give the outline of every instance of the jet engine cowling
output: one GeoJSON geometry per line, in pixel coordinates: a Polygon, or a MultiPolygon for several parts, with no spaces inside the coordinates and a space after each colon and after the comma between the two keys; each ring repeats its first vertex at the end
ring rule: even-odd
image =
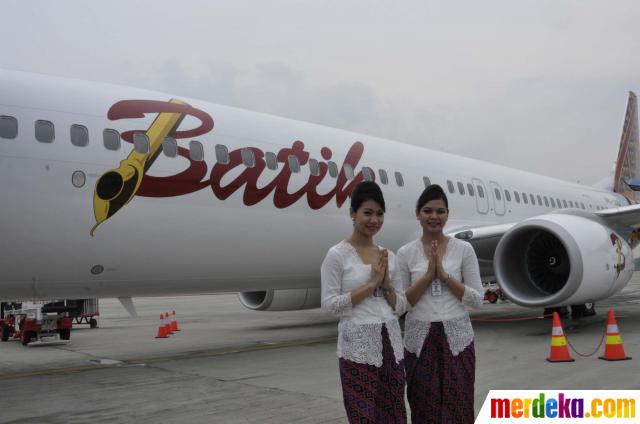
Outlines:
{"type": "Polygon", "coordinates": [[[631,248],[625,240],[595,217],[559,213],[535,217],[517,224],[504,234],[497,246],[494,257],[494,270],[501,289],[510,300],[522,306],[536,307],[559,306],[589,302],[608,297],[625,286],[631,278],[634,264],[631,248]]]}
{"type": "Polygon", "coordinates": [[[241,304],[249,309],[261,311],[282,311],[320,308],[320,288],[307,288],[305,289],[285,289],[258,291],[244,292],[239,293],[239,297],[241,304]]]}

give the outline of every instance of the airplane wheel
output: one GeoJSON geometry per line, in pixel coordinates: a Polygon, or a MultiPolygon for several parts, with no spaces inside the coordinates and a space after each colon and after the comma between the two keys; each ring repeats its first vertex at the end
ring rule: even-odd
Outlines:
{"type": "Polygon", "coordinates": [[[59,335],[61,340],[70,340],[70,337],[71,329],[67,328],[68,329],[63,329],[59,330],[59,335]]]}
{"type": "Polygon", "coordinates": [[[28,344],[36,338],[36,333],[32,331],[25,331],[27,332],[23,332],[22,335],[21,341],[23,345],[27,345],[28,344]]]}
{"type": "Polygon", "coordinates": [[[89,321],[90,328],[96,328],[98,327],[98,323],[96,319],[92,318],[89,321]]]}
{"type": "Polygon", "coordinates": [[[497,302],[498,298],[498,294],[495,292],[490,292],[487,296],[488,299],[487,299],[490,303],[494,304],[497,302]]]}
{"type": "Polygon", "coordinates": [[[595,304],[596,303],[590,302],[584,304],[584,308],[583,315],[586,316],[592,316],[596,315],[595,304]]]}
{"type": "Polygon", "coordinates": [[[10,335],[10,331],[8,326],[7,325],[3,323],[1,327],[1,341],[5,342],[8,341],[10,335]]]}

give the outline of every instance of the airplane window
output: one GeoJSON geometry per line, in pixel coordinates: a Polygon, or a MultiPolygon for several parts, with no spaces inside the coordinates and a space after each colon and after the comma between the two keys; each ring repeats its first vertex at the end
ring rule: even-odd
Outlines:
{"type": "Polygon", "coordinates": [[[429,185],[431,185],[430,179],[428,177],[424,176],[423,177],[423,182],[426,189],[429,185]]]}
{"type": "Polygon", "coordinates": [[[215,147],[216,159],[217,163],[224,164],[228,164],[229,162],[229,155],[227,147],[223,145],[219,144],[218,143],[215,147]]]}
{"type": "Polygon", "coordinates": [[[520,203],[520,199],[519,194],[517,191],[514,191],[514,196],[517,203],[520,203]]]}
{"type": "Polygon", "coordinates": [[[255,165],[255,158],[254,154],[252,150],[248,148],[242,148],[241,150],[241,154],[243,162],[244,165],[249,168],[253,168],[255,165]]]}
{"type": "Polygon", "coordinates": [[[363,167],[362,170],[363,177],[364,181],[372,181],[373,179],[372,174],[369,167],[363,167]]]}
{"type": "Polygon", "coordinates": [[[143,133],[136,133],[133,137],[134,144],[134,148],[138,153],[143,154],[147,154],[149,151],[149,140],[147,135],[143,133]]]}
{"type": "Polygon", "coordinates": [[[276,170],[278,167],[277,157],[275,153],[271,152],[266,152],[265,155],[266,163],[268,168],[272,170],[276,170]]]}
{"type": "Polygon", "coordinates": [[[0,137],[8,139],[16,139],[18,131],[18,126],[17,119],[11,116],[0,116],[0,137]]]}
{"type": "Polygon", "coordinates": [[[531,194],[529,194],[530,200],[532,205],[535,205],[535,199],[533,195],[531,194]]]}
{"type": "Polygon", "coordinates": [[[501,200],[501,194],[499,190],[497,189],[499,188],[494,188],[494,192],[497,200],[501,200]]]}
{"type": "Polygon", "coordinates": [[[537,195],[538,205],[541,206],[542,206],[542,200],[540,195],[537,195]]]}
{"type": "Polygon", "coordinates": [[[574,206],[572,201],[570,199],[569,202],[570,207],[572,207],[573,209],[574,206]]]}
{"type": "Polygon", "coordinates": [[[543,196],[543,199],[546,207],[550,207],[549,206],[548,198],[545,196],[543,196]]]}
{"type": "Polygon", "coordinates": [[[379,174],[382,184],[388,184],[388,179],[387,172],[383,169],[379,169],[379,174]]]}
{"type": "Polygon", "coordinates": [[[55,131],[54,124],[51,122],[43,120],[37,120],[35,123],[35,136],[38,141],[44,143],[50,143],[54,141],[55,137],[55,131]]]}
{"type": "Polygon", "coordinates": [[[567,202],[568,201],[564,200],[563,201],[564,208],[567,208],[568,206],[567,202]]]}
{"type": "Polygon", "coordinates": [[[507,201],[511,202],[511,198],[510,194],[508,190],[505,190],[505,197],[507,201]]]}
{"type": "Polygon", "coordinates": [[[584,203],[581,202],[580,204],[582,209],[585,209],[585,207],[584,203]]]}
{"type": "Polygon", "coordinates": [[[201,142],[195,140],[191,140],[189,144],[190,156],[193,161],[203,161],[204,159],[204,151],[203,146],[201,142]]]}
{"type": "Polygon", "coordinates": [[[449,180],[447,180],[447,186],[450,193],[455,193],[455,189],[453,183],[449,180]]]}
{"type": "Polygon", "coordinates": [[[80,147],[84,147],[88,145],[89,141],[89,135],[88,130],[84,125],[73,124],[70,128],[70,135],[71,143],[76,146],[80,147]]]}
{"type": "Polygon", "coordinates": [[[396,171],[395,174],[396,182],[399,187],[405,186],[404,185],[404,183],[402,174],[400,172],[396,171]]]}
{"type": "Polygon", "coordinates": [[[336,163],[332,161],[329,161],[328,164],[329,173],[331,177],[335,178],[337,177],[339,172],[336,163]]]}
{"type": "Polygon", "coordinates": [[[354,176],[354,172],[352,167],[351,166],[351,165],[345,163],[343,167],[344,171],[345,174],[348,180],[353,180],[354,176]]]}
{"type": "Polygon", "coordinates": [[[562,204],[559,198],[556,198],[557,207],[560,208],[562,207],[562,204]]]}
{"type": "Polygon", "coordinates": [[[461,182],[457,182],[458,190],[461,195],[464,195],[465,193],[464,186],[461,182]]]}
{"type": "Polygon", "coordinates": [[[108,150],[116,151],[119,150],[121,145],[120,138],[118,131],[111,129],[103,129],[103,141],[104,147],[108,150]]]}
{"type": "Polygon", "coordinates": [[[528,204],[528,198],[526,194],[526,193],[523,192],[522,195],[522,197],[524,204],[528,204]]]}
{"type": "Polygon", "coordinates": [[[549,199],[553,208],[557,207],[556,206],[555,202],[553,198],[551,198],[549,199]]]}
{"type": "Polygon", "coordinates": [[[484,198],[484,193],[483,188],[479,185],[476,186],[478,194],[480,198],[484,198]]]}
{"type": "Polygon", "coordinates": [[[469,194],[469,196],[474,196],[474,191],[473,186],[469,183],[467,183],[467,190],[469,194]]]}
{"type": "Polygon", "coordinates": [[[162,149],[166,157],[172,157],[172,158],[177,156],[177,151],[178,149],[177,142],[174,138],[166,136],[163,140],[162,145],[162,149]]]}
{"type": "Polygon", "coordinates": [[[320,174],[319,164],[317,160],[315,159],[309,159],[309,162],[310,172],[312,176],[319,176],[320,174]]]}

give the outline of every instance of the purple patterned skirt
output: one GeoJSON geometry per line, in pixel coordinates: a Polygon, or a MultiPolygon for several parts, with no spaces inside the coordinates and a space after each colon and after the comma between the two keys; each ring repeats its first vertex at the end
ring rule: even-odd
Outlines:
{"type": "Polygon", "coordinates": [[[419,357],[405,350],[405,359],[407,386],[407,395],[411,410],[412,424],[472,424],[474,419],[475,350],[473,342],[468,346],[457,356],[453,356],[450,350],[442,322],[432,322],[419,357]]]}
{"type": "Polygon", "coordinates": [[[383,352],[383,363],[381,367],[353,362],[339,357],[339,365],[344,403],[349,423],[366,424],[406,424],[407,420],[406,415],[404,395],[405,378],[403,361],[396,363],[394,354],[385,325],[382,330],[383,352]]]}

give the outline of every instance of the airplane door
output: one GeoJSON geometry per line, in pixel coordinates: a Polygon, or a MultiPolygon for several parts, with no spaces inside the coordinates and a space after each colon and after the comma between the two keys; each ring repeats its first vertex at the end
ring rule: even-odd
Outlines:
{"type": "Polygon", "coordinates": [[[477,211],[482,214],[487,214],[489,209],[489,198],[488,200],[489,193],[487,193],[486,187],[484,183],[480,179],[476,178],[472,178],[472,182],[475,187],[476,193],[476,203],[477,211]]]}
{"type": "Polygon", "coordinates": [[[493,198],[495,207],[494,210],[495,214],[501,216],[505,214],[505,204],[504,193],[501,187],[498,183],[494,181],[490,181],[490,185],[491,197],[493,198]]]}

